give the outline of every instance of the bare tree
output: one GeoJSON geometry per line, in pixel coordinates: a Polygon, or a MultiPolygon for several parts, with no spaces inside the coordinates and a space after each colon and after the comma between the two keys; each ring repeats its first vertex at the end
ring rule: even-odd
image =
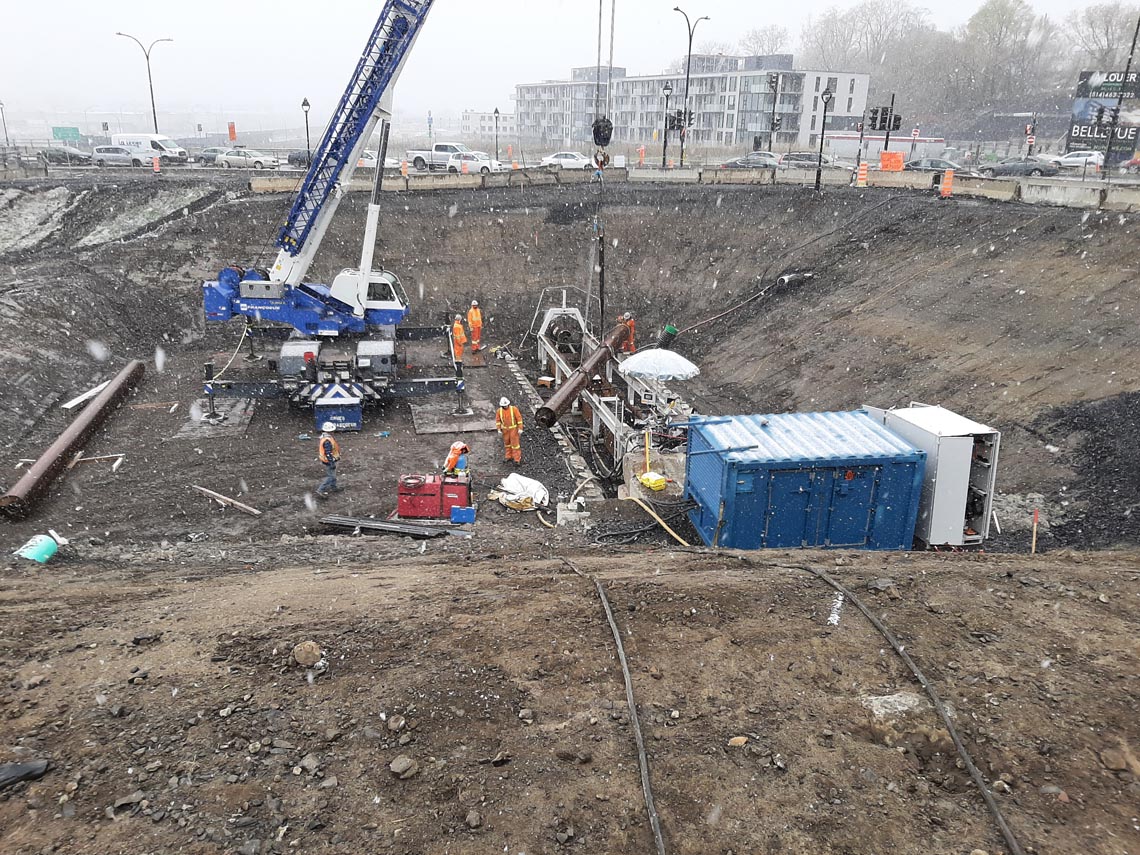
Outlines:
{"type": "Polygon", "coordinates": [[[851,13],[845,13],[832,6],[819,18],[807,18],[801,34],[801,66],[822,70],[861,70],[856,42],[859,20],[851,13]]]}
{"type": "Polygon", "coordinates": [[[762,56],[778,54],[784,52],[789,42],[789,33],[786,28],[773,24],[752,29],[740,40],[739,47],[748,55],[757,55],[762,56]]]}
{"type": "Polygon", "coordinates": [[[1080,63],[1090,70],[1119,70],[1125,63],[1137,21],[1140,16],[1140,7],[1113,1],[1091,5],[1080,11],[1072,13],[1067,20],[1069,35],[1080,63]]]}

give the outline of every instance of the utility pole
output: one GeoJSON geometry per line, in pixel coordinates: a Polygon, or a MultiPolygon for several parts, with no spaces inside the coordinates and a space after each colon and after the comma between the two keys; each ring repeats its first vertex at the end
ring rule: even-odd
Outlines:
{"type": "Polygon", "coordinates": [[[883,150],[885,152],[889,150],[890,135],[893,123],[895,100],[895,93],[892,92],[886,125],[886,132],[883,150]]]}
{"type": "Polygon", "coordinates": [[[1121,87],[1117,100],[1117,105],[1112,114],[1108,140],[1105,151],[1104,166],[1106,183],[1110,180],[1111,172],[1110,159],[1115,135],[1124,98],[1124,87],[1128,86],[1129,78],[1138,39],[1140,35],[1140,17],[1138,17],[1136,29],[1133,37],[1121,87]]]}
{"type": "Polygon", "coordinates": [[[153,127],[156,134],[159,132],[155,102],[152,74],[151,75],[150,54],[153,48],[157,43],[164,42],[173,42],[173,39],[168,38],[158,39],[151,43],[149,47],[144,47],[141,41],[134,36],[117,31],[116,35],[122,36],[130,39],[136,42],[144,53],[147,68],[148,80],[152,110],[153,127]]]}
{"type": "Polygon", "coordinates": [[[773,152],[775,151],[776,115],[779,81],[780,76],[779,72],[773,72],[768,74],[768,80],[769,86],[772,92],[772,107],[770,123],[769,142],[769,150],[773,152]]]}
{"type": "Polygon", "coordinates": [[[856,174],[862,161],[862,157],[866,123],[866,116],[867,108],[865,104],[863,113],[859,125],[860,136],[859,137],[859,146],[857,152],[857,158],[855,168],[856,174]]]}
{"type": "Polygon", "coordinates": [[[3,102],[0,102],[0,123],[2,123],[5,143],[5,146],[10,146],[10,142],[6,122],[6,117],[4,111],[4,106],[3,102]]]}
{"type": "Polygon", "coordinates": [[[666,81],[663,88],[664,102],[663,150],[662,151],[662,161],[661,166],[663,170],[667,168],[667,153],[669,125],[669,111],[668,107],[673,88],[670,81],[666,81]]]}
{"type": "Polygon", "coordinates": [[[689,17],[680,7],[674,7],[674,11],[680,12],[685,17],[688,36],[688,47],[684,96],[684,105],[682,127],[680,131],[680,167],[684,169],[684,162],[685,146],[689,116],[689,90],[691,66],[692,44],[696,26],[703,20],[712,20],[707,16],[703,16],[691,23],[689,17]]]}
{"type": "Polygon", "coordinates": [[[499,131],[500,113],[499,108],[495,107],[494,112],[495,134],[495,160],[498,161],[499,157],[499,131]]]}

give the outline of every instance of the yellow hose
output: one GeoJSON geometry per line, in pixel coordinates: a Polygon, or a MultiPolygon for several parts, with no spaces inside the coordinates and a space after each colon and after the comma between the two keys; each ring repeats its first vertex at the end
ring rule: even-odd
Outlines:
{"type": "Polygon", "coordinates": [[[687,547],[691,546],[673,530],[648,504],[638,497],[634,496],[627,496],[622,500],[634,501],[641,507],[666,531],[680,544],[687,547]]]}

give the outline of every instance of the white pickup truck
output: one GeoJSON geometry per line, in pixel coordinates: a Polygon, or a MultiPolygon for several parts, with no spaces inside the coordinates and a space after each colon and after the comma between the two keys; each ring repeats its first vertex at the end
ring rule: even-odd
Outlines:
{"type": "Polygon", "coordinates": [[[421,171],[428,170],[445,170],[452,155],[460,153],[466,153],[470,151],[468,147],[460,143],[437,143],[429,150],[410,150],[406,152],[406,161],[417,170],[421,171]]]}

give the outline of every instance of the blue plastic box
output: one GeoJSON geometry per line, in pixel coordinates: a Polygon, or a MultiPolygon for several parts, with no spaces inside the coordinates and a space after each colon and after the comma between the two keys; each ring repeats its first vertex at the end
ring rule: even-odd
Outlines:
{"type": "Polygon", "coordinates": [[[697,502],[689,517],[706,545],[743,549],[805,547],[905,550],[912,548],[926,455],[860,411],[697,418],[690,423],[686,467],[685,498],[697,502]]]}
{"type": "Polygon", "coordinates": [[[452,506],[450,513],[450,518],[451,522],[461,524],[474,523],[476,518],[476,512],[474,507],[452,506]]]}

